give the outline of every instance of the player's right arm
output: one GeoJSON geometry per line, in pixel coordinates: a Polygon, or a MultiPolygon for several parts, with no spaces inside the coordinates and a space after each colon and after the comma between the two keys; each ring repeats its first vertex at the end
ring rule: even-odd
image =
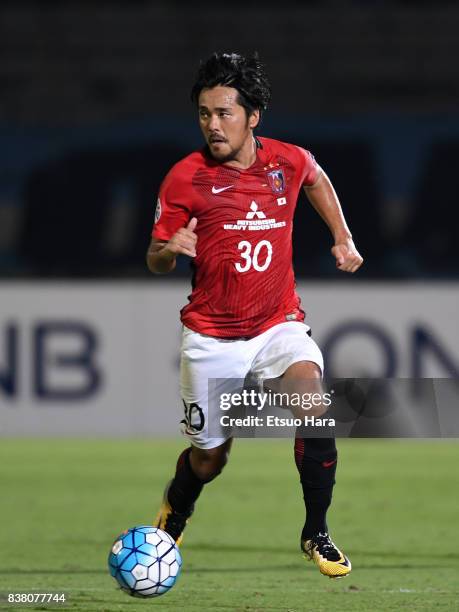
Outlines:
{"type": "Polygon", "coordinates": [[[173,166],[164,179],[160,187],[154,218],[154,224],[152,232],[152,239],[148,249],[146,257],[147,265],[150,271],[157,274],[166,274],[175,269],[177,255],[196,256],[197,235],[195,231],[197,220],[193,214],[191,180],[195,168],[190,168],[189,157],[185,159],[173,166]]]}
{"type": "Polygon", "coordinates": [[[158,274],[165,274],[170,272],[176,267],[176,257],[181,254],[192,257],[196,256],[197,235],[194,231],[197,224],[197,220],[194,216],[185,227],[179,229],[168,242],[152,238],[146,257],[148,267],[151,272],[158,274]]]}

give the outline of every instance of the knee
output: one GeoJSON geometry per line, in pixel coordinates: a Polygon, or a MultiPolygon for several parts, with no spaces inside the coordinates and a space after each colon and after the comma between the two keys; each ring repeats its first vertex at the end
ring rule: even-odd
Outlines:
{"type": "Polygon", "coordinates": [[[222,471],[228,460],[229,452],[214,453],[210,452],[215,449],[208,451],[200,449],[200,453],[191,453],[190,461],[194,473],[199,479],[205,482],[209,482],[218,476],[222,471]]]}

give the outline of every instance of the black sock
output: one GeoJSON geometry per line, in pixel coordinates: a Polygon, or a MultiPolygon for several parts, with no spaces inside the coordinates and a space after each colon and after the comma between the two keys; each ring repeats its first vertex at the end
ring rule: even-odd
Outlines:
{"type": "Polygon", "coordinates": [[[302,540],[309,539],[318,533],[324,533],[328,532],[326,520],[326,514],[331,502],[336,470],[337,454],[334,438],[295,438],[295,460],[300,476],[306,510],[306,520],[302,532],[302,540]]]}
{"type": "Polygon", "coordinates": [[[182,452],[177,461],[176,472],[168,491],[168,500],[172,508],[178,512],[184,514],[189,514],[192,512],[194,503],[199,496],[205,483],[196,476],[192,469],[190,462],[190,458],[191,448],[187,448],[182,452]]]}

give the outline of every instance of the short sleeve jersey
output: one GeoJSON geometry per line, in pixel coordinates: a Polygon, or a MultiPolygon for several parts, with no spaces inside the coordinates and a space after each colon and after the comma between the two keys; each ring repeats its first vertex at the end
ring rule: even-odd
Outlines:
{"type": "Polygon", "coordinates": [[[193,259],[194,271],[192,292],[188,303],[181,311],[181,320],[186,327],[203,334],[225,338],[254,337],[280,322],[305,320],[296,290],[292,262],[292,229],[294,212],[301,187],[313,185],[318,178],[320,170],[311,153],[297,146],[266,138],[258,137],[256,161],[247,169],[243,170],[219,163],[209,156],[205,149],[191,154],[176,164],[165,177],[160,189],[152,235],[156,240],[167,241],[193,217],[197,217],[197,256],[193,259]]]}

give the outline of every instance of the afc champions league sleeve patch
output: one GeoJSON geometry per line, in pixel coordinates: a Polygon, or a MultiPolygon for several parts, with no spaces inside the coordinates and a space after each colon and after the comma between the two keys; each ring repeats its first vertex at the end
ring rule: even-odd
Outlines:
{"type": "Polygon", "coordinates": [[[161,202],[159,197],[158,197],[156,206],[155,210],[154,221],[156,224],[159,220],[161,215],[161,202]]]}

